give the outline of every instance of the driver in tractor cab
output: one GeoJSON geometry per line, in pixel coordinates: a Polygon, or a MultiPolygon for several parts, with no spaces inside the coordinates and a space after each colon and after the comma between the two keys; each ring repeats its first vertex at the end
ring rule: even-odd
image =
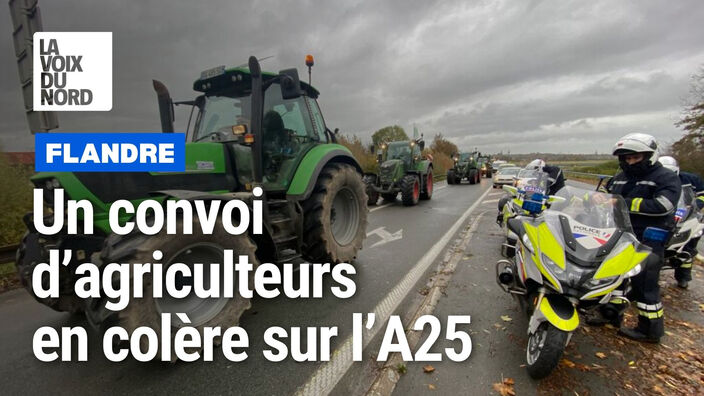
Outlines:
{"type": "Polygon", "coordinates": [[[270,110],[264,115],[262,127],[263,133],[263,139],[262,148],[264,164],[264,168],[268,174],[276,174],[279,170],[282,161],[289,155],[293,154],[295,150],[292,145],[290,137],[285,127],[282,117],[275,110],[270,110]]]}
{"type": "MultiPolygon", "coordinates": [[[[696,198],[696,202],[687,202],[688,205],[695,205],[698,210],[704,209],[704,181],[698,176],[692,173],[680,171],[678,163],[675,158],[668,156],[663,156],[658,160],[664,167],[669,169],[678,174],[680,181],[682,185],[682,189],[691,188],[696,198]]],[[[675,277],[678,287],[685,289],[688,288],[688,284],[692,279],[691,272],[694,256],[701,260],[702,256],[698,253],[697,246],[701,237],[693,238],[684,246],[684,251],[690,254],[688,261],[680,262],[679,266],[675,269],[675,277]]]]}

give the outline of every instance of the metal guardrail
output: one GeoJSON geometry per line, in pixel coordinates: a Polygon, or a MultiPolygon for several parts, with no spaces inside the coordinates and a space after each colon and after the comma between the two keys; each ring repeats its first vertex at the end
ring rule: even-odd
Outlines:
{"type": "Polygon", "coordinates": [[[18,249],[19,245],[8,245],[6,246],[0,246],[0,264],[2,264],[10,262],[14,262],[16,257],[15,257],[17,249],[18,249]]]}
{"type": "Polygon", "coordinates": [[[591,173],[579,172],[567,170],[563,170],[563,171],[567,176],[572,175],[579,177],[598,179],[604,179],[613,177],[613,175],[597,174],[591,173]]]}

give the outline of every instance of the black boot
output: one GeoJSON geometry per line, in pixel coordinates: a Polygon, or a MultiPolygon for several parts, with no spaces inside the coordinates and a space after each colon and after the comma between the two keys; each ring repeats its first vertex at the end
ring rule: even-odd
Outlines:
{"type": "Polygon", "coordinates": [[[644,316],[640,315],[638,317],[638,325],[634,328],[623,328],[619,329],[618,334],[636,341],[652,343],[659,343],[661,338],[664,334],[664,317],[649,319],[644,316]]]}
{"type": "Polygon", "coordinates": [[[677,281],[677,285],[679,288],[686,289],[688,288],[688,281],[683,279],[681,279],[677,281]]]}
{"type": "Polygon", "coordinates": [[[626,327],[618,329],[618,334],[636,341],[642,342],[655,343],[660,343],[660,337],[653,337],[649,335],[642,332],[637,327],[633,328],[624,328],[626,327]]]}

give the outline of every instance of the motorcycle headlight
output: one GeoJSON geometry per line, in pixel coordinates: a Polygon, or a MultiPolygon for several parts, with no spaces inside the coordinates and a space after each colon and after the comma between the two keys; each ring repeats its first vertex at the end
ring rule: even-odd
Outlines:
{"type": "Polygon", "coordinates": [[[591,287],[598,287],[607,285],[613,282],[617,279],[618,279],[618,276],[614,276],[610,277],[597,279],[593,278],[588,281],[587,284],[591,287]]]}
{"type": "Polygon", "coordinates": [[[642,267],[640,263],[633,268],[624,275],[625,278],[629,278],[634,276],[641,272],[642,271],[642,267]]]}
{"type": "Polygon", "coordinates": [[[543,263],[548,267],[552,273],[558,276],[564,272],[564,270],[558,266],[555,262],[543,253],[541,255],[543,263]]]}

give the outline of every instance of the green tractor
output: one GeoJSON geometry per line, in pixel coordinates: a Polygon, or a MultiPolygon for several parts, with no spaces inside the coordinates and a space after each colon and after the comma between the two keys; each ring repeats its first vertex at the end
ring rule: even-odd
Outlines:
{"type": "Polygon", "coordinates": [[[481,172],[478,161],[478,152],[463,152],[458,154],[456,153],[452,155],[454,162],[454,166],[447,171],[447,184],[461,184],[462,179],[467,179],[470,184],[478,184],[481,180],[481,172]]]}
{"type": "MultiPolygon", "coordinates": [[[[420,199],[427,200],[431,199],[433,191],[433,170],[432,157],[422,155],[425,143],[421,135],[421,139],[406,141],[398,141],[382,144],[377,153],[377,161],[379,165],[379,173],[365,173],[364,178],[369,205],[376,205],[380,195],[385,201],[394,202],[400,191],[403,204],[407,206],[416,205],[420,199]]],[[[372,152],[376,151],[375,146],[371,146],[372,152]]]]}
{"type": "MultiPolygon", "coordinates": [[[[224,249],[232,249],[235,256],[246,255],[255,268],[260,263],[295,263],[299,257],[311,263],[352,262],[361,248],[366,234],[367,216],[366,195],[360,166],[348,149],[336,143],[336,135],[327,128],[317,102],[319,92],[310,85],[299,81],[297,69],[289,69],[276,73],[262,72],[256,57],[250,57],[248,67],[227,68],[223,66],[203,72],[192,86],[198,95],[193,101],[173,102],[165,86],[155,80],[163,133],[173,132],[173,105],[189,105],[196,114],[194,126],[187,134],[185,173],[70,173],[39,173],[31,179],[35,186],[44,190],[46,204],[52,208],[55,188],[62,188],[69,199],[90,201],[94,209],[94,233],[90,235],[68,235],[65,229],[53,236],[40,235],[32,226],[31,215],[25,217],[28,229],[18,249],[16,262],[22,283],[32,293],[32,273],[38,263],[48,262],[48,249],[71,249],[73,258],[68,266],[61,266],[60,293],[59,298],[34,298],[57,311],[83,312],[97,329],[118,324],[130,332],[141,325],[160,329],[160,313],[186,313],[192,325],[202,331],[203,326],[235,326],[251,302],[244,297],[199,299],[193,294],[181,299],[169,297],[132,299],[124,310],[115,313],[106,308],[106,297],[79,299],[72,288],[78,277],[74,269],[82,262],[92,262],[100,267],[108,263],[154,263],[152,252],[160,249],[165,270],[172,263],[183,263],[192,267],[194,263],[223,263],[224,249]],[[211,235],[203,233],[195,215],[192,234],[170,235],[164,230],[153,236],[135,231],[127,235],[117,235],[111,230],[108,220],[109,207],[117,200],[130,200],[135,206],[148,198],[160,200],[201,200],[216,211],[230,200],[242,200],[252,209],[255,203],[262,205],[263,231],[255,234],[252,229],[238,236],[225,231],[220,216],[211,235]]],[[[152,296],[150,274],[145,275],[145,296],[152,296]]],[[[120,222],[131,220],[134,216],[120,211],[120,222]]],[[[176,315],[171,315],[173,327],[182,325],[176,315]]],[[[182,230],[183,219],[178,219],[177,230],[182,230]]],[[[53,223],[49,213],[44,224],[53,223]]]]}
{"type": "Polygon", "coordinates": [[[480,169],[481,175],[482,176],[487,178],[491,178],[493,173],[493,169],[491,163],[491,157],[486,155],[482,156],[483,155],[479,155],[478,158],[478,165],[480,169]]]}

